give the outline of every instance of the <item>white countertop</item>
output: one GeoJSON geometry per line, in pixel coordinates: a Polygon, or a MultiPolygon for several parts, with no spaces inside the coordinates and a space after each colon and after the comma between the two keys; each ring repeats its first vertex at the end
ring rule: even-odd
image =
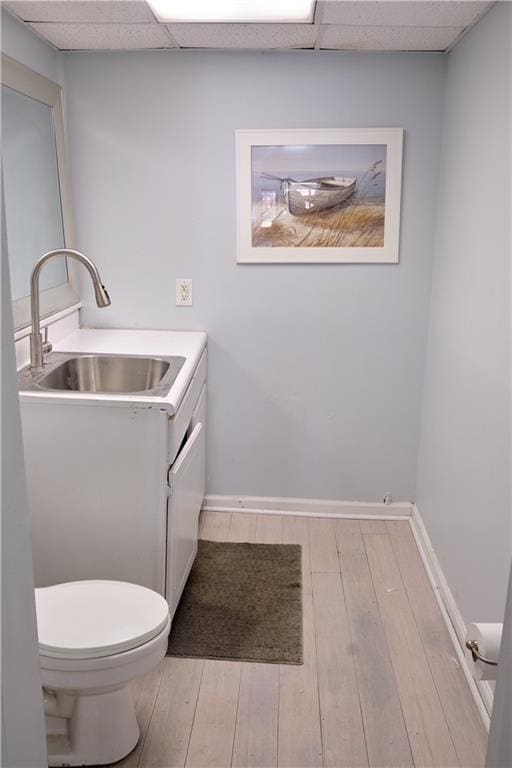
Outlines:
{"type": "Polygon", "coordinates": [[[78,329],[54,345],[54,351],[63,352],[145,355],[154,356],[183,356],[186,360],[170,390],[164,397],[135,395],[89,393],[74,392],[26,391],[20,392],[20,399],[25,402],[34,398],[47,401],[74,402],[78,400],[92,404],[104,403],[125,405],[133,404],[162,407],[171,414],[176,413],[207,343],[207,333],[199,331],[167,331],[100,329],[78,329]]]}

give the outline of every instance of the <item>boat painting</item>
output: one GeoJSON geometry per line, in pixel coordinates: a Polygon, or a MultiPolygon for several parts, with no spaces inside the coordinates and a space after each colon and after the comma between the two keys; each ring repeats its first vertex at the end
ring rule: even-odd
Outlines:
{"type": "Polygon", "coordinates": [[[237,261],[242,262],[397,262],[398,246],[403,131],[399,128],[370,128],[366,129],[298,129],[255,130],[243,129],[237,130],[237,261]]]}
{"type": "Polygon", "coordinates": [[[252,247],[382,247],[384,239],[386,154],[386,145],[317,145],[293,146],[261,146],[252,148],[252,247]]]}
{"type": "Polygon", "coordinates": [[[338,177],[332,176],[309,179],[300,182],[290,178],[273,177],[269,174],[261,174],[265,177],[278,179],[281,183],[281,189],[291,215],[296,215],[326,209],[338,205],[352,195],[355,190],[357,181],[357,177],[338,177]]]}

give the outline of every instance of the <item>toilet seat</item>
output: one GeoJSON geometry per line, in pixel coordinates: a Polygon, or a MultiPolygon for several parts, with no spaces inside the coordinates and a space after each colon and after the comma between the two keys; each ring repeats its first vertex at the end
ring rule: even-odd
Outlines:
{"type": "Polygon", "coordinates": [[[90,659],[110,656],[131,650],[148,642],[162,632],[169,622],[169,610],[166,600],[155,592],[139,585],[118,581],[88,580],[60,584],[35,590],[40,654],[46,657],[66,659],[90,659]]]}

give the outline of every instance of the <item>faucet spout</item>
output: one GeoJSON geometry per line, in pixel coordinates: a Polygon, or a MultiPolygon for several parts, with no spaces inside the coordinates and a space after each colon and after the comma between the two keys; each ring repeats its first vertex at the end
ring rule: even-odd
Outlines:
{"type": "Polygon", "coordinates": [[[36,262],[33,268],[30,279],[31,293],[31,320],[32,330],[30,337],[31,369],[42,369],[44,362],[44,347],[40,327],[39,290],[39,278],[42,267],[52,258],[62,256],[74,258],[85,266],[91,277],[94,288],[97,307],[105,307],[111,304],[109,295],[101,280],[97,267],[86,255],[74,250],[64,248],[50,251],[42,255],[36,262]]]}

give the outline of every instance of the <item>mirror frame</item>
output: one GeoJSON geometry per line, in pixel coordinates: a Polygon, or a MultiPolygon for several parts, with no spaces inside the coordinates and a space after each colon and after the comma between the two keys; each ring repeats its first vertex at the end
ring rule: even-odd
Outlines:
{"type": "MultiPolygon", "coordinates": [[[[1,59],[1,84],[44,104],[51,108],[53,119],[59,188],[64,240],[64,248],[75,248],[74,230],[65,141],[61,86],[39,74],[2,52],[1,59]]],[[[81,301],[78,290],[79,285],[76,262],[66,258],[68,282],[40,292],[40,311],[42,320],[62,310],[79,305],[81,301]]],[[[14,328],[17,338],[23,329],[30,331],[31,324],[30,309],[30,294],[13,302],[13,312],[14,328]]],[[[43,254],[34,254],[34,263],[39,257],[43,254]]]]}

